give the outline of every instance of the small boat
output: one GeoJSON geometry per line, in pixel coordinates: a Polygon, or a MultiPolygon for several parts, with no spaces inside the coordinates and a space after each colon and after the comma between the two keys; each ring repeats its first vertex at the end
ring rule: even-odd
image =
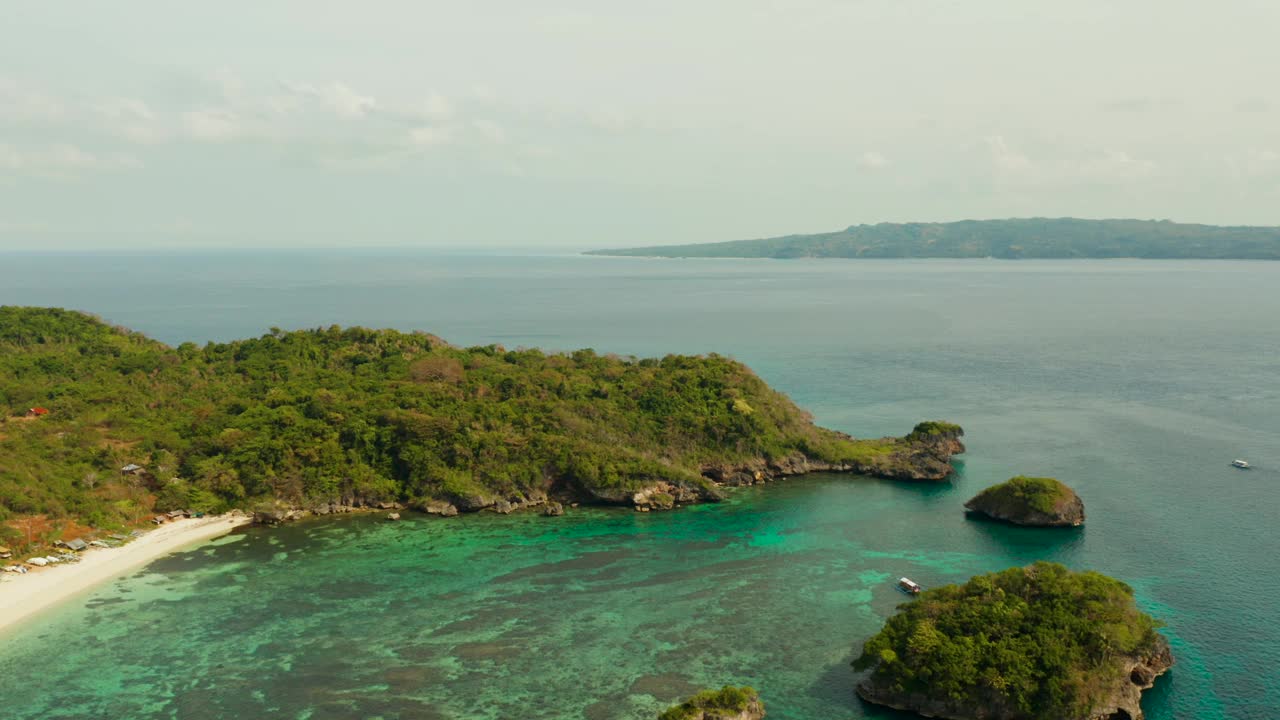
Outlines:
{"type": "Polygon", "coordinates": [[[1241,469],[1250,469],[1250,464],[1246,461],[1242,459],[1236,459],[1231,462],[1231,466],[1241,469]]]}
{"type": "Polygon", "coordinates": [[[919,594],[922,590],[921,586],[913,581],[905,577],[901,577],[898,582],[898,588],[903,591],[909,594],[919,594]]]}

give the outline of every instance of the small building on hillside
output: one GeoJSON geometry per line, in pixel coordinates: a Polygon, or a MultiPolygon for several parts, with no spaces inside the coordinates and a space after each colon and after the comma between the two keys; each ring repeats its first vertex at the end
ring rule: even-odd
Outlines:
{"type": "Polygon", "coordinates": [[[29,409],[27,413],[26,412],[27,417],[36,418],[48,415],[51,412],[46,408],[40,406],[36,406],[29,409]]]}
{"type": "Polygon", "coordinates": [[[77,552],[84,551],[88,546],[86,542],[82,539],[77,538],[65,542],[65,546],[69,549],[77,552]]]}
{"type": "Polygon", "coordinates": [[[120,470],[123,475],[133,475],[145,470],[142,466],[132,463],[123,466],[120,470]]]}

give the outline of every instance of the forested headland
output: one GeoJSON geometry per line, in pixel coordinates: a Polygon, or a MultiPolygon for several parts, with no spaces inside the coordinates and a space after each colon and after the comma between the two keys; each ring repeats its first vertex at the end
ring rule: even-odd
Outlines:
{"type": "Polygon", "coordinates": [[[564,354],[496,346],[458,348],[431,334],[335,327],[289,332],[276,330],[255,339],[173,347],[76,311],[0,306],[0,542],[13,545],[55,537],[69,524],[119,529],[171,508],[210,512],[272,504],[342,503],[352,505],[392,502],[421,507],[447,502],[465,511],[547,497],[667,509],[678,503],[719,499],[721,484],[741,484],[820,468],[935,481],[950,472],[949,454],[960,451],[958,426],[924,422],[905,438],[858,439],[814,425],[809,415],[739,362],[717,355],[636,359],[582,350],[564,354]]]}

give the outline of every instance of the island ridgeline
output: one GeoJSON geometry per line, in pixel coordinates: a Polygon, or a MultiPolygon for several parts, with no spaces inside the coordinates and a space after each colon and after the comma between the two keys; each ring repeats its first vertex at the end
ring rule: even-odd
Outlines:
{"type": "Polygon", "coordinates": [[[1220,226],[1129,219],[1021,218],[948,222],[885,223],[853,226],[836,232],[685,245],[596,250],[587,254],[648,257],[805,258],[976,258],[1025,259],[1106,258],[1191,259],[1280,259],[1280,227],[1220,226]]]}

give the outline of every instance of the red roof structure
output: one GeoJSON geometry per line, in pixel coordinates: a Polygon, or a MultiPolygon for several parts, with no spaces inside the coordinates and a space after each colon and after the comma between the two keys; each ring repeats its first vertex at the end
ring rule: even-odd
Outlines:
{"type": "Polygon", "coordinates": [[[28,414],[32,416],[42,416],[47,415],[51,412],[46,408],[38,406],[29,409],[28,414]]]}

